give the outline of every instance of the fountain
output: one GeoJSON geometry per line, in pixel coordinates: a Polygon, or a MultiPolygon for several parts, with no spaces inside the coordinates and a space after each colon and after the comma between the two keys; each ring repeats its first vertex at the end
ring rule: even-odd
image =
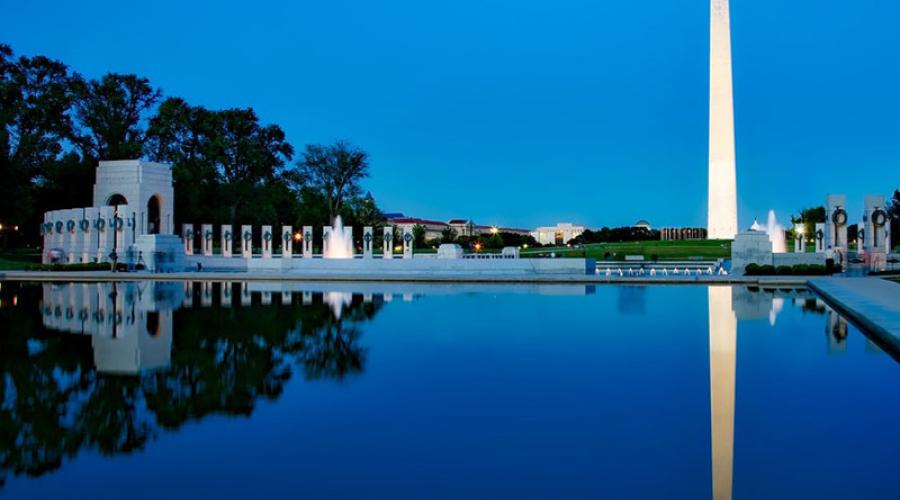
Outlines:
{"type": "Polygon", "coordinates": [[[324,258],[333,259],[346,259],[353,258],[353,247],[352,234],[348,234],[344,229],[341,216],[337,216],[334,220],[333,228],[329,237],[328,249],[323,255],[324,258]]]}
{"type": "Polygon", "coordinates": [[[770,241],[772,241],[774,253],[785,253],[786,251],[785,232],[784,227],[777,222],[774,210],[769,210],[768,219],[766,227],[766,232],[769,236],[770,241]]]}
{"type": "Polygon", "coordinates": [[[774,210],[770,210],[768,214],[768,219],[766,224],[762,225],[755,221],[751,229],[765,232],[769,237],[769,239],[772,243],[774,253],[785,253],[787,249],[785,238],[785,228],[777,222],[776,216],[774,210]]]}

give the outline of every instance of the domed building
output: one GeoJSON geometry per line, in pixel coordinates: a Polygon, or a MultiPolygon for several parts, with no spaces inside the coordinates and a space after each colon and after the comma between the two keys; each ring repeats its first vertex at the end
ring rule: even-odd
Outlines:
{"type": "Polygon", "coordinates": [[[643,219],[638,221],[632,226],[635,228],[640,228],[648,230],[651,230],[652,228],[649,222],[643,219]]]}

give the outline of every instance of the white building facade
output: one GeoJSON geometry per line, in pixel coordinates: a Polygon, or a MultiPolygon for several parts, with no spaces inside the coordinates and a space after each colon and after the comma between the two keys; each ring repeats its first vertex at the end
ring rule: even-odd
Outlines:
{"type": "Polygon", "coordinates": [[[539,227],[530,233],[537,242],[543,245],[564,245],[572,239],[584,233],[586,227],[579,225],[575,225],[571,223],[559,223],[555,226],[539,227]]]}

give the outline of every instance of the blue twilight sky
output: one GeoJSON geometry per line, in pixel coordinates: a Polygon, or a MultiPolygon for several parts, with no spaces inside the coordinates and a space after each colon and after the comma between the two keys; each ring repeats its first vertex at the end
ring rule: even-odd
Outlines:
{"type": "MultiPolygon", "coordinates": [[[[709,0],[573,1],[296,1],[130,2],[3,0],[0,39],[25,55],[46,54],[93,78],[109,71],[143,74],[169,95],[214,108],[252,106],[265,122],[280,124],[297,150],[307,143],[348,139],[371,153],[373,176],[366,183],[384,209],[429,218],[472,217],[481,223],[531,227],[565,220],[596,226],[629,224],[642,217],[659,225],[706,225],[709,0]]],[[[740,225],[746,226],[773,207],[782,219],[804,206],[821,203],[829,190],[848,194],[856,219],[865,193],[887,194],[900,184],[900,3],[895,0],[732,0],[732,10],[740,225]]]]}

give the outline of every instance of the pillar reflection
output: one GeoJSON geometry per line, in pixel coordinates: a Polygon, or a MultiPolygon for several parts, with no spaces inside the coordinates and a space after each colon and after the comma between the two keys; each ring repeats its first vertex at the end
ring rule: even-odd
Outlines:
{"type": "Polygon", "coordinates": [[[732,496],[734,431],[736,347],[737,319],[732,307],[732,287],[728,286],[717,287],[713,286],[708,288],[709,307],[710,390],[711,437],[712,451],[712,487],[714,500],[730,500],[732,496]]]}

